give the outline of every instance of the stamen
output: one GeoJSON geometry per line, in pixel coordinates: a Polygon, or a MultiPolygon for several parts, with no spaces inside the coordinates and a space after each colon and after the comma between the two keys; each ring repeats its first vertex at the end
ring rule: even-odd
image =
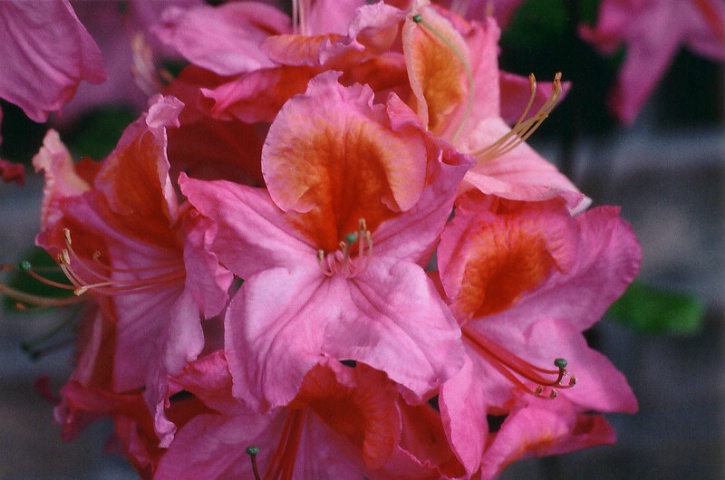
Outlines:
{"type": "Polygon", "coordinates": [[[331,276],[339,273],[343,275],[347,278],[351,278],[356,276],[367,268],[372,257],[373,249],[373,244],[371,236],[371,232],[367,229],[365,219],[360,219],[358,231],[346,234],[343,239],[339,244],[338,250],[329,254],[321,249],[317,251],[318,264],[323,273],[327,276],[331,276]],[[352,258],[352,247],[356,242],[358,246],[356,258],[352,258]]]}
{"type": "Polygon", "coordinates": [[[310,4],[309,0],[292,0],[292,21],[293,33],[308,36],[309,34],[309,29],[307,23],[307,18],[309,14],[310,4]]]}
{"type": "MultiPolygon", "coordinates": [[[[0,294],[16,301],[14,306],[19,310],[30,310],[30,306],[43,308],[46,307],[64,307],[79,303],[81,300],[74,296],[58,297],[38,295],[19,290],[1,282],[0,285],[0,294]]],[[[73,286],[68,284],[56,282],[43,276],[38,273],[39,269],[35,269],[29,261],[23,259],[18,266],[4,265],[0,265],[0,271],[8,272],[13,271],[18,271],[26,274],[35,280],[43,284],[56,288],[64,290],[74,290],[73,286]]]]}
{"type": "Polygon", "coordinates": [[[468,92],[464,116],[461,122],[452,136],[451,143],[455,144],[462,133],[470,117],[472,110],[475,92],[473,76],[470,66],[465,57],[456,46],[441,33],[425,20],[421,14],[417,14],[412,17],[413,22],[421,25],[449,48],[450,48],[461,63],[465,71],[468,85],[468,92]]]}
{"type": "Polygon", "coordinates": [[[470,153],[478,159],[479,163],[488,162],[504,155],[526,141],[539,127],[555,107],[562,92],[561,81],[562,72],[558,72],[555,76],[552,85],[552,92],[543,105],[533,117],[527,119],[528,114],[532,106],[536,96],[537,86],[536,77],[532,74],[529,75],[530,87],[530,98],[521,116],[511,130],[491,145],[480,150],[470,153]]]}
{"type": "Polygon", "coordinates": [[[532,395],[546,399],[553,399],[557,397],[557,390],[573,387],[576,383],[576,377],[567,370],[568,362],[563,358],[556,358],[553,363],[556,369],[548,369],[536,366],[522,359],[498,344],[472,329],[464,326],[463,331],[463,339],[483,357],[498,371],[515,386],[532,395]],[[569,378],[565,384],[565,377],[569,378]]]}
{"type": "Polygon", "coordinates": [[[256,480],[261,480],[259,473],[257,464],[256,457],[260,451],[258,447],[254,446],[251,446],[246,449],[246,454],[250,455],[252,466],[254,476],[256,480]]]}
{"type": "Polygon", "coordinates": [[[290,480],[293,474],[302,433],[302,429],[304,418],[304,410],[297,409],[290,412],[285,420],[280,441],[274,454],[268,470],[264,476],[265,480],[279,479],[290,480]]]}
{"type": "Polygon", "coordinates": [[[66,347],[72,345],[76,339],[73,338],[68,338],[57,343],[53,344],[40,348],[36,348],[29,344],[25,343],[21,345],[21,349],[26,353],[27,353],[31,360],[35,361],[39,360],[48,354],[66,347]]]}
{"type": "Polygon", "coordinates": [[[181,261],[177,262],[130,269],[112,267],[100,261],[101,253],[97,251],[92,255],[92,261],[86,260],[76,253],[72,246],[72,242],[69,230],[64,229],[66,247],[58,256],[58,261],[62,270],[74,286],[74,292],[78,297],[90,290],[96,293],[107,295],[122,294],[161,288],[183,283],[185,276],[185,270],[181,261]],[[113,278],[112,274],[132,274],[136,278],[123,279],[113,278]],[[138,276],[147,273],[156,273],[139,279],[138,276]]]}
{"type": "Polygon", "coordinates": [[[33,338],[20,344],[20,349],[28,355],[32,361],[36,361],[48,354],[73,344],[76,339],[76,333],[74,330],[77,324],[77,311],[70,312],[44,332],[33,338]],[[65,331],[66,335],[58,335],[65,331]]]}

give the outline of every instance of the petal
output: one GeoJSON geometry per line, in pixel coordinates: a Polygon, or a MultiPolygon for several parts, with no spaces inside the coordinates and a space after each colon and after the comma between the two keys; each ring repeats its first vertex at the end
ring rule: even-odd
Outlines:
{"type": "Polygon", "coordinates": [[[356,360],[387,373],[391,379],[401,384],[419,397],[456,372],[462,363],[462,347],[459,340],[460,331],[421,268],[408,263],[379,260],[372,263],[367,270],[352,282],[338,276],[327,279],[318,271],[272,269],[248,279],[231,305],[226,320],[229,364],[235,381],[234,394],[255,409],[285,404],[293,398],[307,372],[326,355],[339,360],[356,360]]]}
{"type": "Polygon", "coordinates": [[[24,185],[25,181],[25,164],[11,162],[0,158],[0,176],[4,182],[14,182],[20,185],[24,185]]]}
{"type": "Polygon", "coordinates": [[[77,196],[90,189],[89,179],[83,177],[76,169],[69,151],[61,141],[57,132],[51,129],[47,132],[40,150],[33,158],[32,162],[36,172],[43,171],[45,176],[45,184],[43,194],[43,200],[41,212],[41,221],[43,228],[56,223],[59,218],[59,213],[54,206],[59,200],[66,197],[77,196]]]}
{"type": "MultiPolygon", "coordinates": [[[[525,142],[510,151],[489,161],[481,161],[468,172],[459,193],[475,188],[484,193],[516,200],[539,201],[559,197],[564,198],[572,210],[581,211],[592,202],[583,195],[569,179],[558,171],[554,165],[544,159],[530,147],[525,142]]],[[[510,128],[499,118],[482,121],[473,133],[465,139],[468,144],[461,147],[466,151],[474,151],[493,144],[510,132],[510,128]]]]}
{"type": "Polygon", "coordinates": [[[289,17],[274,7],[258,2],[241,2],[222,5],[216,7],[202,6],[186,9],[172,7],[165,11],[162,18],[162,25],[155,32],[163,42],[173,47],[192,63],[221,75],[233,75],[270,67],[274,65],[259,49],[261,42],[270,35],[287,32],[289,28],[289,17]]]}
{"type": "Polygon", "coordinates": [[[248,187],[221,180],[208,182],[189,178],[181,173],[179,181],[182,191],[188,198],[190,203],[204,215],[215,221],[218,229],[212,247],[224,266],[245,280],[259,272],[279,266],[290,268],[301,265],[308,265],[318,270],[316,251],[298,234],[284,214],[271,200],[266,190],[248,187]]]}
{"type": "Polygon", "coordinates": [[[484,454],[481,469],[482,478],[493,478],[508,465],[519,459],[534,456],[542,456],[559,454],[596,445],[609,444],[615,442],[615,434],[612,428],[602,416],[579,413],[572,409],[558,408],[546,408],[551,406],[541,404],[534,406],[518,409],[508,416],[484,454]]]}
{"type": "Polygon", "coordinates": [[[478,470],[483,452],[488,436],[487,420],[486,416],[487,408],[485,393],[479,386],[481,382],[481,371],[475,368],[470,358],[466,356],[464,365],[460,372],[444,383],[441,387],[439,399],[440,414],[453,451],[466,469],[467,474],[471,475],[478,470]]]}
{"type": "Polygon", "coordinates": [[[279,67],[259,69],[239,76],[213,88],[200,88],[199,108],[213,118],[223,120],[240,120],[245,123],[266,122],[272,122],[286,101],[295,94],[304,92],[309,80],[315,74],[315,70],[305,67],[279,66],[279,67]]]}
{"type": "Polygon", "coordinates": [[[583,213],[575,217],[580,229],[580,238],[576,262],[569,272],[561,275],[554,275],[541,287],[509,310],[496,314],[497,322],[517,324],[524,328],[522,324],[532,319],[554,318],[568,321],[575,324],[582,330],[589,328],[604,315],[605,311],[623,292],[638,272],[641,259],[641,248],[630,226],[619,217],[617,207],[600,207],[583,213]]]}
{"type": "Polygon", "coordinates": [[[524,294],[539,287],[556,271],[566,271],[572,268],[576,258],[579,237],[576,224],[562,204],[557,201],[530,203],[506,202],[496,202],[479,194],[471,194],[461,198],[453,220],[448,225],[442,237],[438,253],[441,276],[446,293],[452,301],[452,309],[460,319],[468,320],[504,311],[520,301],[524,294]]]}
{"type": "Polygon", "coordinates": [[[305,95],[294,97],[284,107],[270,129],[262,154],[262,169],[271,197],[282,210],[296,212],[296,226],[316,248],[329,252],[335,251],[346,234],[357,231],[360,219],[365,219],[368,230],[374,232],[378,225],[398,212],[410,209],[419,198],[426,176],[425,147],[419,131],[405,128],[398,131],[390,126],[390,119],[382,105],[373,105],[373,92],[366,86],[343,87],[337,83],[338,72],[329,72],[312,79],[305,95]]]}
{"type": "Polygon", "coordinates": [[[79,83],[84,80],[94,83],[102,83],[106,78],[100,51],[90,35],[77,18],[69,2],[65,0],[44,1],[8,0],[0,3],[0,43],[3,49],[3,67],[0,71],[0,97],[20,106],[31,119],[37,122],[45,122],[49,112],[59,110],[61,106],[73,97],[79,83]]]}
{"type": "Polygon", "coordinates": [[[466,68],[470,69],[468,48],[460,34],[448,21],[431,8],[424,7],[415,15],[424,18],[422,23],[415,22],[412,17],[407,18],[402,31],[403,43],[411,86],[415,99],[415,108],[422,121],[434,134],[439,135],[446,129],[448,120],[456,109],[465,108],[471,86],[468,82],[466,68]]]}

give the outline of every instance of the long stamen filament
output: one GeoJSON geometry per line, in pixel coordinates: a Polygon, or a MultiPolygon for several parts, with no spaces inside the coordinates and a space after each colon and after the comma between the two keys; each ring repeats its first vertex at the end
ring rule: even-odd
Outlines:
{"type": "Polygon", "coordinates": [[[450,48],[461,63],[465,71],[467,79],[468,87],[466,106],[463,118],[453,135],[451,142],[455,144],[462,133],[471,115],[475,93],[475,89],[473,75],[469,64],[465,57],[458,48],[454,44],[435,28],[423,18],[421,14],[416,14],[411,18],[414,22],[422,26],[439,40],[443,42],[448,48],[450,48]]]}
{"type": "MultiPolygon", "coordinates": [[[[29,306],[42,307],[66,307],[80,302],[81,300],[74,296],[59,297],[43,296],[34,294],[19,290],[1,282],[0,284],[0,295],[3,295],[16,301],[15,308],[22,310],[29,310],[29,306]]],[[[27,274],[32,278],[41,283],[64,290],[74,290],[75,286],[67,284],[56,282],[41,275],[33,268],[30,262],[26,261],[21,261],[19,267],[8,265],[0,265],[0,271],[19,271],[27,274]]]]}
{"type": "Polygon", "coordinates": [[[541,398],[554,399],[557,395],[557,389],[564,389],[573,387],[576,383],[576,377],[567,370],[567,361],[561,357],[554,360],[555,369],[549,369],[536,366],[524,360],[470,328],[463,327],[464,340],[480,354],[488,360],[490,364],[514,385],[528,393],[541,398]],[[533,387],[522,380],[530,382],[535,385],[533,387]],[[568,377],[568,383],[565,383],[565,377],[568,377]]]}
{"type": "Polygon", "coordinates": [[[294,468],[301,438],[304,415],[304,410],[294,410],[287,415],[280,440],[268,470],[264,476],[265,480],[284,479],[291,479],[294,472],[294,468]]]}
{"type": "Polygon", "coordinates": [[[111,295],[121,293],[130,293],[168,287],[170,285],[181,283],[185,277],[185,270],[177,263],[172,263],[129,269],[112,267],[100,261],[100,252],[94,253],[92,262],[85,260],[73,250],[70,232],[64,229],[66,247],[57,258],[62,270],[74,286],[74,294],[79,296],[91,290],[97,293],[111,295]],[[112,274],[117,273],[140,274],[160,270],[164,271],[155,275],[125,280],[112,278],[112,274]]]}
{"type": "Polygon", "coordinates": [[[559,71],[555,76],[552,86],[552,92],[540,109],[530,118],[526,119],[535,99],[537,87],[535,76],[532,73],[529,77],[531,93],[528,103],[519,119],[512,129],[492,144],[484,148],[470,153],[476,157],[480,163],[488,162],[509,152],[523,143],[535,132],[548,116],[556,105],[562,92],[561,81],[561,74],[559,71]]]}

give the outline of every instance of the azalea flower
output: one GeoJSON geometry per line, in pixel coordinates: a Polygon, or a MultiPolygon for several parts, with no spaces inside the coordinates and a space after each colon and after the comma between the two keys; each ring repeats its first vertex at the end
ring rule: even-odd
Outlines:
{"type": "MultiPolygon", "coordinates": [[[[187,205],[179,205],[174,188],[168,176],[169,165],[165,153],[167,127],[173,126],[182,104],[174,98],[158,96],[152,100],[148,113],[128,127],[115,150],[100,164],[87,160],[76,165],[54,131],[49,132],[43,148],[34,159],[34,166],[46,174],[41,231],[36,242],[58,259],[77,296],[91,295],[101,304],[103,315],[91,329],[97,331],[107,351],[98,353],[107,359],[100,368],[113,367],[102,387],[118,393],[147,385],[146,396],[152,406],[163,397],[164,386],[154,379],[166,372],[177,373],[187,361],[197,357],[204,345],[201,320],[219,314],[226,303],[231,274],[220,268],[214,254],[208,250],[214,227],[187,205]]],[[[95,371],[99,355],[83,355],[87,365],[78,365],[80,370],[95,371]]]]}
{"type": "Polygon", "coordinates": [[[366,86],[343,87],[337,83],[338,74],[330,72],[313,79],[306,94],[292,98],[278,115],[269,132],[262,155],[262,167],[268,191],[222,181],[206,182],[180,177],[181,189],[195,207],[218,224],[219,231],[212,247],[224,265],[245,281],[226,313],[226,351],[234,382],[234,394],[252,408],[264,410],[289,403],[299,389],[302,379],[323,357],[358,361],[382,371],[420,398],[460,367],[459,333],[451,316],[417,261],[425,263],[450,212],[456,187],[469,165],[467,159],[437,143],[424,132],[414,115],[394,96],[384,105],[372,105],[373,92],[366,86]]]}
{"type": "Polygon", "coordinates": [[[36,1],[18,0],[8,0],[0,3],[0,20],[4,26],[0,31],[0,44],[3,50],[3,67],[0,73],[0,97],[22,108],[28,117],[37,122],[45,122],[49,112],[57,111],[73,97],[80,82],[86,80],[95,84],[103,82],[107,75],[102,63],[101,52],[86,29],[80,22],[67,0],[36,1]]]}
{"type": "Polygon", "coordinates": [[[640,249],[630,227],[621,220],[616,209],[601,206],[572,218],[560,200],[525,203],[486,197],[475,191],[460,198],[455,217],[443,233],[438,253],[441,282],[453,310],[460,323],[469,358],[460,373],[441,387],[440,397],[441,413],[449,430],[452,446],[471,475],[482,467],[487,479],[514,459],[530,450],[534,453],[580,448],[596,441],[613,441],[611,430],[599,421],[582,417],[585,412],[637,411],[637,403],[625,379],[604,356],[588,347],[581,333],[593,325],[636,275],[640,260],[640,249]],[[493,439],[488,439],[488,432],[471,426],[487,424],[486,415],[509,415],[493,439]],[[538,418],[542,426],[523,430],[514,418],[538,418]],[[549,400],[555,405],[549,408],[539,401],[519,399],[523,395],[549,400]],[[561,433],[551,437],[546,433],[553,421],[561,433]],[[570,430],[562,432],[563,425],[569,425],[570,430]],[[495,448],[489,457],[486,448],[495,448]],[[592,428],[579,428],[582,422],[592,428]]]}
{"type": "Polygon", "coordinates": [[[202,477],[207,478],[359,478],[362,474],[372,478],[440,478],[446,467],[430,461],[453,455],[446,447],[442,429],[435,433],[431,428],[418,442],[430,442],[430,453],[436,448],[435,456],[418,458],[402,445],[407,441],[402,437],[411,413],[407,411],[394,384],[383,374],[363,364],[347,366],[326,358],[306,374],[299,391],[288,405],[263,414],[247,411],[232,395],[232,381],[223,352],[215,352],[188,365],[182,374],[170,381],[186,398],[190,395],[204,403],[209,408],[208,412],[197,415],[181,428],[175,440],[161,458],[154,478],[202,477]]]}
{"type": "Polygon", "coordinates": [[[594,28],[584,25],[578,30],[583,39],[591,43],[603,53],[609,55],[614,54],[621,45],[626,45],[625,59],[618,76],[617,83],[609,97],[609,107],[619,120],[628,124],[633,122],[663,76],[681,47],[685,47],[697,54],[718,61],[725,59],[723,48],[725,40],[725,7],[721,0],[604,0],[601,6],[597,24],[594,28]]]}
{"type": "MultiPolygon", "coordinates": [[[[477,157],[477,165],[468,172],[459,193],[472,189],[507,198],[521,200],[543,200],[557,196],[564,197],[572,210],[580,211],[591,203],[574,185],[551,164],[542,158],[524,142],[553,108],[561,88],[558,79],[554,85],[555,93],[532,118],[526,119],[528,112],[536,97],[532,96],[528,106],[522,107],[519,122],[511,129],[501,115],[500,76],[497,63],[499,30],[493,19],[487,19],[485,23],[469,22],[424,5],[411,12],[403,29],[403,44],[409,76],[418,114],[431,131],[451,142],[462,151],[477,157]]],[[[510,86],[518,82],[508,76],[505,85],[510,86]]],[[[532,92],[536,92],[535,84],[531,81],[532,92]]]]}

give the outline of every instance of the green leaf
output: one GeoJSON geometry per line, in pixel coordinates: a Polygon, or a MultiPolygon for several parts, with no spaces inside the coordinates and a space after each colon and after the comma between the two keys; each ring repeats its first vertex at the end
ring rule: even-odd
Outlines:
{"type": "Polygon", "coordinates": [[[688,294],[660,289],[635,281],[630,286],[622,297],[610,307],[609,312],[619,323],[626,325],[641,333],[667,335],[690,335],[698,333],[702,328],[705,310],[704,303],[696,297],[688,294]]]}
{"type": "Polygon", "coordinates": [[[73,130],[64,136],[64,142],[75,155],[81,157],[90,157],[96,160],[101,160],[113,150],[123,131],[128,125],[138,118],[138,114],[129,109],[109,107],[89,113],[83,118],[73,130]]]}

